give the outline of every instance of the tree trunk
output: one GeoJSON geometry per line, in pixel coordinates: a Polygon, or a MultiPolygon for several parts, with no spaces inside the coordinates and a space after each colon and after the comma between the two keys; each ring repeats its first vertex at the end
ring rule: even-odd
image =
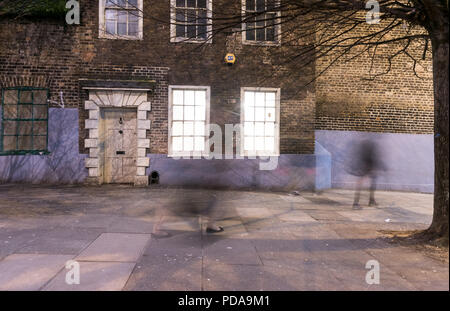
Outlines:
{"type": "MultiPolygon", "coordinates": [[[[434,210],[432,224],[426,232],[427,237],[442,243],[448,245],[449,231],[449,53],[448,30],[448,20],[440,22],[440,29],[433,29],[431,36],[433,55],[434,102],[435,115],[434,122],[434,145],[435,169],[434,210]]],[[[439,17],[434,18],[439,19],[439,17]]]]}

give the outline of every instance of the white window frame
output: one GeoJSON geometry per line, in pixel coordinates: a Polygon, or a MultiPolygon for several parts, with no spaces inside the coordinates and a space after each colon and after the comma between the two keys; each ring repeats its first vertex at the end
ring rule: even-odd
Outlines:
{"type": "Polygon", "coordinates": [[[264,156],[280,156],[280,133],[279,135],[280,127],[280,100],[281,88],[252,87],[241,87],[241,105],[240,115],[241,113],[240,122],[241,127],[240,134],[240,155],[249,157],[264,156]],[[244,131],[245,113],[244,105],[245,95],[245,91],[262,92],[275,92],[275,126],[274,141],[275,147],[273,152],[261,151],[247,151],[244,149],[245,129],[244,131]]]}
{"type": "Polygon", "coordinates": [[[203,156],[206,157],[210,155],[210,150],[208,145],[208,141],[210,134],[209,130],[210,120],[210,101],[211,97],[210,92],[210,86],[197,86],[175,85],[170,85],[168,90],[169,94],[168,117],[168,157],[199,157],[203,156]],[[174,152],[172,147],[172,143],[173,103],[173,90],[202,90],[206,91],[205,114],[206,112],[205,121],[205,147],[203,151],[188,151],[174,152]]]}
{"type": "MultiPolygon", "coordinates": [[[[281,13],[278,9],[278,11],[276,11],[277,17],[275,21],[275,33],[274,35],[276,39],[275,41],[268,41],[248,40],[246,38],[246,24],[243,20],[242,25],[242,43],[248,45],[271,46],[281,46],[281,13]]],[[[242,8],[241,13],[242,11],[242,18],[245,18],[246,14],[246,0],[241,0],[242,8]]],[[[276,5],[279,5],[279,0],[278,0],[276,5]]]]}
{"type": "Polygon", "coordinates": [[[205,39],[199,39],[180,37],[176,37],[176,0],[170,0],[170,42],[177,43],[177,42],[196,43],[212,43],[212,0],[207,0],[207,38],[205,39]]]}
{"type": "Polygon", "coordinates": [[[99,0],[99,38],[108,39],[112,39],[135,40],[143,40],[143,0],[138,0],[138,4],[137,7],[139,11],[138,26],[138,35],[136,36],[109,34],[106,31],[105,11],[106,9],[106,0],[99,0]]]}

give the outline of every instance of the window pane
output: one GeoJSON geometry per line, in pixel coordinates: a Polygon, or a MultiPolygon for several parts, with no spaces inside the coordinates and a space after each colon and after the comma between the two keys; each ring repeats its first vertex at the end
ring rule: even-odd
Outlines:
{"type": "Polygon", "coordinates": [[[43,90],[36,90],[38,91],[33,91],[33,104],[41,104],[46,105],[47,103],[47,91],[43,90]]]}
{"type": "Polygon", "coordinates": [[[45,121],[35,121],[33,125],[33,131],[35,135],[46,135],[47,133],[47,122],[45,121]]]}
{"type": "Polygon", "coordinates": [[[139,12],[137,11],[129,11],[128,14],[128,21],[131,22],[135,22],[137,23],[139,19],[139,12]]]}
{"type": "Polygon", "coordinates": [[[266,0],[267,11],[272,11],[277,7],[276,0],[266,0]]]}
{"type": "Polygon", "coordinates": [[[195,125],[194,134],[198,136],[204,136],[205,134],[205,123],[203,122],[195,122],[195,125]]]}
{"type": "Polygon", "coordinates": [[[206,0],[197,0],[197,7],[200,8],[206,8],[206,0]]]}
{"type": "Polygon", "coordinates": [[[19,125],[18,132],[19,135],[31,135],[32,133],[32,121],[19,121],[19,125]]]}
{"type": "Polygon", "coordinates": [[[4,134],[7,135],[13,135],[17,134],[17,130],[18,122],[16,121],[5,121],[3,122],[4,130],[4,134]]]}
{"type": "Polygon", "coordinates": [[[20,94],[20,102],[23,103],[32,103],[32,92],[30,91],[21,91],[20,94]]]}
{"type": "Polygon", "coordinates": [[[254,149],[254,138],[252,137],[245,137],[244,140],[244,150],[249,151],[255,150],[254,149]]]}
{"type": "Polygon", "coordinates": [[[274,138],[275,137],[265,137],[265,150],[273,152],[275,151],[274,138]]]}
{"type": "Polygon", "coordinates": [[[106,9],[105,12],[105,18],[108,20],[116,20],[117,18],[116,14],[117,10],[110,9],[106,9]]]}
{"type": "Polygon", "coordinates": [[[195,91],[195,105],[198,105],[205,106],[206,100],[206,91],[195,91]]]}
{"type": "Polygon", "coordinates": [[[184,37],[186,36],[185,27],[186,26],[180,25],[176,25],[176,37],[184,37]]]}
{"type": "Polygon", "coordinates": [[[12,151],[16,150],[16,146],[17,138],[14,136],[4,136],[3,139],[3,147],[4,151],[12,151]]]}
{"type": "Polygon", "coordinates": [[[30,136],[19,136],[18,139],[18,149],[21,150],[32,150],[32,137],[30,136]]]}
{"type": "Polygon", "coordinates": [[[195,106],[195,120],[205,120],[206,114],[205,107],[203,106],[195,106]]]}
{"type": "Polygon", "coordinates": [[[267,0],[256,0],[256,8],[258,12],[264,11],[265,9],[265,1],[267,0]]]}
{"type": "Polygon", "coordinates": [[[127,34],[127,30],[126,26],[127,22],[127,17],[128,13],[125,11],[118,11],[118,34],[121,35],[125,35],[127,34]]]}
{"type": "Polygon", "coordinates": [[[254,106],[254,101],[255,97],[254,96],[254,92],[247,92],[249,91],[245,92],[244,96],[246,97],[244,97],[245,105],[246,107],[253,106],[254,106]]]}
{"type": "Polygon", "coordinates": [[[266,107],[275,107],[275,93],[273,92],[269,92],[265,93],[266,95],[265,102],[266,100],[266,107]]]}
{"type": "Polygon", "coordinates": [[[245,110],[245,120],[248,121],[254,121],[255,119],[254,113],[255,115],[255,109],[252,107],[247,107],[245,110]]]}
{"type": "Polygon", "coordinates": [[[194,106],[184,106],[184,120],[194,120],[194,106]]]}
{"type": "Polygon", "coordinates": [[[18,103],[18,91],[16,90],[7,90],[5,91],[4,92],[4,103],[7,104],[14,104],[14,105],[18,103]]]}
{"type": "Polygon", "coordinates": [[[132,22],[134,23],[129,23],[128,26],[128,35],[133,36],[137,36],[138,34],[138,23],[136,23],[132,22]]]}
{"type": "Polygon", "coordinates": [[[173,122],[172,133],[172,135],[177,136],[179,136],[183,134],[183,122],[173,122]]]}
{"type": "Polygon", "coordinates": [[[275,130],[275,126],[273,122],[266,122],[265,125],[265,134],[266,138],[268,136],[274,136],[275,130]]]}
{"type": "Polygon", "coordinates": [[[256,40],[259,41],[265,41],[265,29],[263,28],[259,28],[257,29],[256,30],[256,40]]]}
{"type": "Polygon", "coordinates": [[[255,106],[264,107],[265,105],[265,96],[264,92],[256,92],[255,95],[255,106]]]}
{"type": "Polygon", "coordinates": [[[113,6],[115,5],[116,2],[117,4],[116,0],[106,0],[106,7],[113,6]]]}
{"type": "Polygon", "coordinates": [[[185,122],[184,125],[184,135],[194,135],[194,122],[185,122]]]}
{"type": "Polygon", "coordinates": [[[246,10],[254,10],[255,8],[255,0],[246,0],[246,10]]]}
{"type": "Polygon", "coordinates": [[[264,141],[264,137],[255,137],[255,150],[260,151],[264,150],[265,148],[264,141]]]}
{"type": "Polygon", "coordinates": [[[191,90],[187,90],[186,92],[185,90],[185,98],[184,105],[194,105],[195,103],[195,91],[191,90]]]}
{"type": "Polygon", "coordinates": [[[19,119],[32,119],[32,105],[19,105],[19,119]]]}
{"type": "Polygon", "coordinates": [[[106,33],[110,34],[114,34],[116,33],[115,26],[116,25],[115,22],[113,22],[107,21],[106,24],[106,33]]]}
{"type": "Polygon", "coordinates": [[[264,122],[256,122],[254,126],[255,134],[253,135],[258,136],[264,136],[264,122]]]}
{"type": "Polygon", "coordinates": [[[36,150],[44,150],[46,149],[47,137],[45,136],[34,136],[33,139],[33,149],[36,150]]]}
{"type": "Polygon", "coordinates": [[[245,122],[244,125],[244,135],[247,136],[254,136],[254,123],[252,122],[245,122]]]}
{"type": "Polygon", "coordinates": [[[193,151],[194,147],[194,142],[193,137],[184,137],[183,142],[184,143],[183,150],[186,151],[193,151]]]}
{"type": "Polygon", "coordinates": [[[274,122],[275,120],[275,108],[266,108],[266,121],[270,121],[274,122]]]}
{"type": "Polygon", "coordinates": [[[195,137],[195,151],[203,151],[205,148],[205,138],[203,137],[195,137]]]}
{"type": "Polygon", "coordinates": [[[183,106],[174,106],[173,109],[173,120],[183,120],[183,106]]]}
{"type": "Polygon", "coordinates": [[[172,147],[173,151],[180,151],[184,148],[183,147],[182,137],[173,137],[172,140],[172,147]]]}
{"type": "Polygon", "coordinates": [[[256,107],[255,110],[255,121],[264,121],[265,119],[265,109],[261,107],[256,107]]]}
{"type": "Polygon", "coordinates": [[[186,2],[186,0],[176,0],[176,6],[179,7],[184,7],[186,2]]]}
{"type": "Polygon", "coordinates": [[[6,119],[13,119],[17,118],[17,105],[4,105],[3,108],[3,118],[6,119]]]}
{"type": "Polygon", "coordinates": [[[275,28],[273,27],[267,27],[266,30],[266,40],[269,41],[275,41],[275,28]]]}
{"type": "MultiPolygon", "coordinates": [[[[246,30],[246,40],[255,40],[255,30],[250,30],[246,30]]],[[[250,24],[247,24],[247,29],[250,27],[248,25],[250,24]]]]}
{"type": "MultiPolygon", "coordinates": [[[[195,39],[196,37],[196,26],[194,25],[188,25],[187,28],[187,32],[186,37],[190,39],[195,39]]],[[[193,21],[190,23],[195,23],[195,21],[193,21]]]]}
{"type": "Polygon", "coordinates": [[[131,7],[137,7],[138,1],[139,0],[128,0],[128,6],[131,7]]]}
{"type": "Polygon", "coordinates": [[[183,105],[183,91],[179,90],[174,90],[173,93],[173,105],[183,105]]]}
{"type": "Polygon", "coordinates": [[[195,1],[196,2],[195,0],[194,0],[187,0],[187,7],[196,7],[195,1]]]}

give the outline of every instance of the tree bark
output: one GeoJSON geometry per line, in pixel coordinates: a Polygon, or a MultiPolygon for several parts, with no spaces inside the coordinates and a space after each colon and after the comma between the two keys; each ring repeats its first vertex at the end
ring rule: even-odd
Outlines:
{"type": "Polygon", "coordinates": [[[430,33],[432,45],[433,57],[434,100],[435,117],[434,132],[435,182],[434,197],[434,212],[431,226],[425,232],[427,237],[433,240],[438,240],[442,243],[448,245],[449,231],[449,60],[448,21],[446,15],[442,14],[444,16],[434,16],[433,26],[430,33]]]}

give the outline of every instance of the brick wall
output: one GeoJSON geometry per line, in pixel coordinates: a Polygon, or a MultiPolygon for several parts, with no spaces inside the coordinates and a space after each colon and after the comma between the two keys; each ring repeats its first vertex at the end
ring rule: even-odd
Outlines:
{"type": "MultiPolygon", "coordinates": [[[[434,109],[431,52],[431,45],[426,55],[426,59],[422,60],[424,48],[424,40],[420,42],[412,42],[407,50],[409,56],[402,53],[392,59],[390,71],[388,57],[393,55],[404,47],[406,42],[378,46],[372,63],[373,48],[369,53],[362,47],[355,48],[346,56],[332,66],[316,80],[316,129],[323,130],[344,130],[399,133],[415,133],[424,134],[433,132],[434,109]],[[417,77],[413,72],[413,62],[411,56],[418,60],[416,67],[417,77]]],[[[317,74],[323,71],[337,55],[339,49],[335,54],[325,58],[319,58],[316,62],[316,70],[317,74]]],[[[407,28],[401,27],[388,33],[383,39],[387,40],[396,38],[405,35],[407,28]]],[[[379,30],[383,25],[363,26],[348,34],[352,36],[364,34],[368,27],[374,27],[379,30]]],[[[413,29],[411,33],[419,33],[422,29],[413,29]]]]}
{"type": "MultiPolygon", "coordinates": [[[[168,85],[207,85],[211,87],[211,122],[221,125],[240,123],[240,87],[264,87],[281,88],[281,110],[280,153],[314,153],[314,84],[307,85],[314,75],[314,61],[307,66],[297,67],[284,61],[285,55],[296,54],[291,46],[264,46],[242,45],[241,36],[229,32],[220,33],[214,37],[212,44],[170,43],[170,26],[156,20],[169,21],[169,1],[144,1],[144,16],[153,18],[144,18],[144,39],[139,41],[98,39],[98,1],[81,0],[81,26],[66,26],[44,21],[38,24],[10,20],[0,21],[0,85],[23,85],[28,78],[51,89],[52,99],[56,100],[60,91],[63,91],[67,107],[80,107],[80,151],[85,152],[83,140],[87,133],[84,129],[85,112],[82,105],[88,94],[81,90],[78,80],[87,78],[112,79],[149,79],[157,81],[155,92],[148,95],[153,107],[150,116],[152,127],[148,134],[151,141],[150,153],[167,153],[167,125],[168,85]],[[231,67],[224,63],[224,56],[229,52],[236,53],[237,63],[231,67]],[[45,82],[37,82],[39,78],[45,82]]],[[[215,10],[236,15],[240,13],[241,0],[227,1],[214,1],[215,10]]]]}

